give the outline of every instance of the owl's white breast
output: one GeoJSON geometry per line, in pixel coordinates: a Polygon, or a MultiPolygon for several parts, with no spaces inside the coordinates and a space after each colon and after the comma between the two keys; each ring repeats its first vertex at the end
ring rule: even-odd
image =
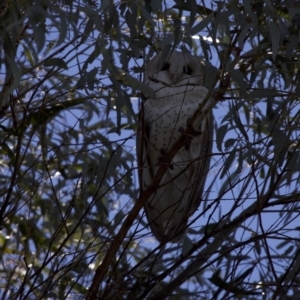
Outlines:
{"type": "MultiPolygon", "coordinates": [[[[152,147],[150,147],[150,155],[159,155],[159,151],[162,149],[168,151],[172,145],[180,136],[180,129],[186,127],[189,118],[193,116],[202,100],[204,99],[208,92],[207,88],[200,86],[191,86],[169,87],[159,88],[160,84],[154,84],[157,86],[152,86],[156,91],[156,99],[146,99],[144,106],[145,123],[151,128],[150,137],[150,142],[152,147]]],[[[198,129],[201,122],[199,119],[193,126],[198,129]]],[[[187,154],[186,151],[180,151],[184,154],[187,154]]]]}

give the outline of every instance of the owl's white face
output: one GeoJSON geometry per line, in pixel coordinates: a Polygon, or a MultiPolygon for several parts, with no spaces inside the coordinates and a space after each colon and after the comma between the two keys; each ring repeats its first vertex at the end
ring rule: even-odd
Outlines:
{"type": "Polygon", "coordinates": [[[148,84],[155,81],[159,82],[168,86],[195,85],[202,85],[202,79],[201,66],[198,60],[193,56],[187,52],[180,52],[174,51],[170,57],[164,62],[162,60],[161,53],[160,53],[152,59],[148,65],[145,76],[145,83],[148,84]]]}

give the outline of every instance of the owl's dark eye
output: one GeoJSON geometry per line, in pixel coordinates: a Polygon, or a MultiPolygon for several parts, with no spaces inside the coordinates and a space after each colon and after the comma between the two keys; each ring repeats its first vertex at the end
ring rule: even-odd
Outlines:
{"type": "Polygon", "coordinates": [[[192,74],[192,68],[188,66],[184,66],[183,71],[185,74],[190,75],[192,74]]]}
{"type": "Polygon", "coordinates": [[[169,69],[170,68],[170,64],[168,63],[164,63],[161,69],[161,71],[164,71],[169,69]]]}

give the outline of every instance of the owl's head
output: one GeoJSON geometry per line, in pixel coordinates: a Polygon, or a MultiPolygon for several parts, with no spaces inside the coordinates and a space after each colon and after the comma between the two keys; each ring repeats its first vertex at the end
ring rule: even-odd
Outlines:
{"type": "Polygon", "coordinates": [[[202,77],[201,66],[199,60],[186,51],[182,52],[174,51],[168,59],[162,62],[162,52],[158,53],[150,62],[147,67],[145,74],[145,84],[151,84],[151,82],[157,82],[172,86],[191,85],[202,85],[202,77]]]}

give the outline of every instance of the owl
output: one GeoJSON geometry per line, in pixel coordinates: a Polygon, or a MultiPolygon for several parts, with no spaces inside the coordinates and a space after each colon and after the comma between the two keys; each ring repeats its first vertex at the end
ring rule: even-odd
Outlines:
{"type": "Polygon", "coordinates": [[[187,229],[189,217],[193,214],[200,204],[209,167],[212,149],[213,129],[213,118],[211,112],[204,118],[196,120],[193,124],[195,133],[190,138],[188,143],[181,148],[171,160],[166,156],[168,152],[181,135],[188,122],[206,96],[209,91],[202,85],[202,78],[201,65],[197,58],[186,52],[180,52],[174,51],[166,60],[162,62],[162,53],[157,54],[149,63],[146,69],[144,80],[156,93],[155,98],[145,97],[141,107],[139,127],[137,139],[137,152],[140,189],[145,190],[151,183],[160,165],[164,163],[168,163],[168,168],[161,180],[154,193],[147,201],[144,208],[150,228],[157,240],[162,243],[171,242],[180,242],[183,238],[187,229]]]}

